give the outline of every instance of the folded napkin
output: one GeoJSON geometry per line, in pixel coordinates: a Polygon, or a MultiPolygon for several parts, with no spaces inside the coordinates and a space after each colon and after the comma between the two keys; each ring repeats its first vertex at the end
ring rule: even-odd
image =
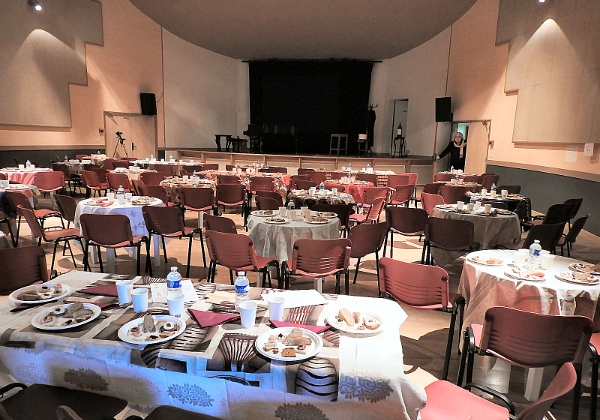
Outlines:
{"type": "Polygon", "coordinates": [[[112,205],[114,203],[112,202],[103,202],[96,204],[100,207],[107,207],[112,205]]]}
{"type": "Polygon", "coordinates": [[[90,294],[94,295],[109,296],[117,297],[118,296],[116,284],[107,284],[109,285],[104,285],[87,287],[79,290],[77,292],[90,294]]]}
{"type": "Polygon", "coordinates": [[[240,318],[240,314],[227,314],[196,310],[192,309],[188,309],[189,312],[199,325],[204,328],[219,325],[228,322],[236,320],[240,318]]]}
{"type": "Polygon", "coordinates": [[[273,320],[270,320],[271,324],[277,328],[282,327],[290,327],[303,328],[311,331],[317,334],[318,334],[327,330],[330,329],[330,326],[319,326],[299,324],[273,320]]]}

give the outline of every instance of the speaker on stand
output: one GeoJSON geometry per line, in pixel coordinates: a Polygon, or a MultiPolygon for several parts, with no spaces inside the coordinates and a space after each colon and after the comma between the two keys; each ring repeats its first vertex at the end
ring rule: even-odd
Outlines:
{"type": "Polygon", "coordinates": [[[448,122],[452,121],[453,115],[451,109],[451,97],[443,97],[439,98],[436,98],[436,122],[448,122]]]}
{"type": "Polygon", "coordinates": [[[141,111],[142,115],[157,115],[157,110],[155,94],[153,93],[140,93],[141,111]]]}

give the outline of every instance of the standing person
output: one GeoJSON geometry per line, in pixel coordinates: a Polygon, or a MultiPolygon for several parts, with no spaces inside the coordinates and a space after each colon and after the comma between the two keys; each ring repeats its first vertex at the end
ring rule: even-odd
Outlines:
{"type": "Polygon", "coordinates": [[[463,134],[459,132],[456,132],[453,139],[443,151],[440,155],[436,156],[436,161],[442,158],[448,154],[450,154],[450,159],[449,161],[450,165],[453,169],[457,169],[464,170],[465,165],[466,153],[466,147],[467,143],[464,139],[463,134]]]}

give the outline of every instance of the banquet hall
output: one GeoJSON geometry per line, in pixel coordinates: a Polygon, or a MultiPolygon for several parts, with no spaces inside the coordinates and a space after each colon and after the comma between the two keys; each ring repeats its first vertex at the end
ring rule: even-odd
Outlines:
{"type": "MultiPolygon", "coordinates": [[[[8,336],[0,342],[1,385],[10,382],[43,383],[123,398],[129,403],[115,418],[147,417],[155,406],[168,405],[221,418],[253,418],[251,409],[264,402],[276,418],[293,418],[283,408],[309,406],[321,411],[310,418],[331,418],[340,405],[357,419],[390,413],[390,418],[415,418],[426,399],[424,388],[442,378],[451,313],[412,306],[384,290],[381,257],[414,265],[425,262],[427,238],[400,233],[390,236],[392,207],[426,209],[422,196],[428,185],[445,183],[465,189],[459,200],[443,197],[426,217],[465,220],[469,201],[493,206],[476,230],[469,252],[443,252],[433,244],[431,262],[447,272],[449,293],[465,297],[464,325],[456,326],[447,379],[456,385],[465,331],[470,324],[482,324],[490,306],[510,306],[535,313],[594,317],[600,286],[553,287],[561,281],[553,273],[537,284],[529,278],[510,279],[514,251],[505,249],[527,240],[531,224],[542,224],[551,206],[579,199],[575,213],[563,221],[561,234],[567,235],[581,217],[583,228],[571,243],[551,247],[557,262],[570,257],[588,268],[600,262],[600,220],[596,216],[600,179],[597,144],[600,138],[599,34],[600,4],[593,0],[448,0],[334,3],[308,2],[227,2],[223,4],[185,0],[19,0],[0,4],[0,98],[0,179],[6,179],[0,192],[0,251],[31,246],[38,244],[34,231],[8,196],[21,192],[36,209],[60,210],[56,194],[74,197],[77,210],[73,227],[51,213],[41,227],[80,228],[83,213],[108,213],[123,186],[142,201],[128,214],[133,228],[153,237],[149,251],[142,244],[139,257],[120,249],[103,261],[105,273],[164,279],[173,265],[195,284],[210,284],[211,267],[204,214],[213,214],[214,202],[200,213],[185,205],[184,187],[210,187],[217,199],[221,175],[241,178],[242,201],[216,210],[235,225],[234,233],[250,237],[259,257],[275,259],[278,268],[294,259],[294,241],[279,232],[300,221],[265,222],[256,212],[261,210],[253,178],[270,176],[284,212],[326,201],[338,192],[363,220],[348,223],[353,227],[386,223],[385,250],[347,259],[348,282],[328,274],[322,283],[293,272],[288,281],[282,271],[271,268],[268,275],[247,273],[252,289],[269,286],[292,291],[319,290],[325,296],[395,305],[385,320],[389,327],[377,337],[342,337],[360,350],[367,339],[397,340],[397,349],[375,353],[375,359],[390,358],[398,372],[389,378],[392,397],[375,400],[343,393],[342,379],[381,374],[387,369],[377,362],[362,364],[325,340],[322,360],[332,361],[340,387],[333,402],[322,402],[289,388],[278,389],[277,365],[256,356],[236,367],[216,368],[224,345],[218,342],[239,320],[207,329],[213,336],[193,358],[181,349],[156,350],[151,368],[138,362],[149,355],[138,345],[115,340],[98,346],[110,362],[86,362],[85,346],[67,333],[37,337],[29,321],[36,308],[8,314],[16,303],[3,292],[0,309],[9,315],[2,331],[8,336]],[[178,208],[193,239],[173,237],[164,246],[149,232],[141,210],[159,196],[135,186],[145,171],[162,173],[161,167],[169,167],[156,207],[178,208]],[[201,391],[218,383],[209,406],[183,400],[177,393],[190,376],[201,391]],[[125,181],[98,191],[82,177],[96,163],[101,174],[121,172],[125,181]],[[437,160],[458,132],[466,139],[464,169],[451,168],[448,156],[437,160]],[[408,198],[398,205],[390,204],[396,190],[388,175],[418,174],[408,198]],[[59,377],[70,363],[81,371],[94,370],[107,389],[59,377]],[[65,165],[64,185],[50,193],[36,179],[59,163],[65,165]],[[384,208],[370,221],[371,202],[363,194],[370,187],[388,188],[384,208]],[[502,268],[473,263],[473,250],[504,259],[502,268]],[[300,188],[291,177],[311,169],[320,174],[300,188]],[[248,399],[230,375],[265,393],[248,399]],[[510,196],[509,206],[495,208],[481,193],[482,186],[498,202],[510,196]],[[573,288],[578,291],[570,313],[563,306],[573,288]],[[492,188],[482,182],[486,174],[497,176],[492,188]],[[31,348],[41,353],[39,361],[32,360],[31,348]],[[388,334],[397,322],[400,334],[388,334]],[[501,187],[519,186],[517,193],[501,187]]],[[[552,380],[556,371],[476,355],[474,378],[507,394],[519,412],[535,401],[552,380]]],[[[595,418],[591,354],[585,353],[579,399],[573,390],[557,399],[551,411],[555,419],[595,418]]],[[[74,241],[65,249],[45,239],[41,244],[47,264],[61,276],[83,272],[85,248],[74,241]]],[[[91,322],[85,337],[91,348],[110,327],[120,308],[91,322]]],[[[303,235],[322,235],[326,223],[337,240],[348,235],[330,220],[304,227],[303,235]]],[[[236,275],[218,264],[214,281],[218,288],[232,285],[236,275]]],[[[102,280],[100,261],[90,256],[90,272],[102,280]]],[[[328,327],[326,309],[309,320],[328,327]]],[[[266,314],[256,326],[258,336],[269,328],[266,314]]],[[[301,365],[284,361],[293,373],[301,365]]],[[[439,418],[423,409],[423,418],[439,418]]]]}

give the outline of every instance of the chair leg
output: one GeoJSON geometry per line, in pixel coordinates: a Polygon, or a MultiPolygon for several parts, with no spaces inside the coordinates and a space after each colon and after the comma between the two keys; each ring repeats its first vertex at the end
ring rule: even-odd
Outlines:
{"type": "Polygon", "coordinates": [[[145,242],[146,244],[146,266],[145,270],[148,274],[149,276],[153,276],[152,267],[152,262],[150,256],[151,242],[150,235],[145,242]]]}
{"type": "MultiPolygon", "coordinates": [[[[54,243],[52,259],[51,264],[50,271],[52,271],[54,266],[56,254],[56,252],[59,240],[55,240],[54,243]]],[[[64,241],[67,243],[68,243],[68,241],[64,241]]]]}
{"type": "Polygon", "coordinates": [[[423,244],[422,251],[421,260],[421,264],[426,264],[426,258],[427,252],[428,242],[426,239],[423,244]]]}
{"type": "Polygon", "coordinates": [[[349,295],[350,288],[349,275],[349,269],[345,269],[344,271],[345,277],[345,294],[348,295],[349,295]]]}
{"type": "Polygon", "coordinates": [[[465,369],[467,362],[467,354],[469,351],[469,342],[470,338],[468,328],[463,334],[463,346],[462,350],[458,376],[456,384],[459,386],[462,386],[463,378],[465,369]]]}
{"type": "Polygon", "coordinates": [[[104,273],[103,269],[103,265],[101,253],[101,249],[100,246],[97,246],[98,260],[99,260],[100,270],[103,274],[104,273]]]}
{"type": "Polygon", "coordinates": [[[591,359],[592,363],[591,386],[590,418],[592,420],[596,420],[597,402],[598,382],[598,378],[599,358],[598,353],[596,349],[593,345],[589,345],[590,352],[593,354],[591,359]]]}
{"type": "Polygon", "coordinates": [[[191,253],[192,250],[193,234],[189,237],[188,253],[187,260],[187,266],[186,277],[188,277],[189,279],[190,273],[191,253]]]}
{"type": "MultiPolygon", "coordinates": [[[[394,233],[392,230],[390,233],[390,258],[393,258],[394,244],[394,233]]],[[[385,257],[385,253],[384,251],[384,255],[385,257]]]]}
{"type": "Polygon", "coordinates": [[[86,240],[84,248],[82,245],[83,253],[83,259],[84,271],[91,271],[91,269],[89,265],[88,256],[89,246],[89,242],[87,241],[86,240]]]}
{"type": "MultiPolygon", "coordinates": [[[[65,243],[65,247],[68,247],[69,251],[71,255],[72,260],[75,268],[77,268],[76,262],[75,260],[73,251],[69,240],[66,240],[65,243]]],[[[63,251],[64,253],[64,250],[63,251]]]]}
{"type": "Polygon", "coordinates": [[[168,264],[168,260],[166,246],[164,236],[160,236],[161,240],[162,243],[164,256],[165,264],[168,264]]]}
{"type": "Polygon", "coordinates": [[[359,257],[356,264],[355,271],[354,275],[353,284],[356,284],[358,272],[359,271],[359,267],[361,259],[360,257],[359,257]]]}
{"type": "Polygon", "coordinates": [[[206,256],[204,246],[204,241],[203,237],[202,228],[199,229],[200,241],[200,245],[202,253],[203,262],[203,266],[206,267],[206,256]]]}
{"type": "Polygon", "coordinates": [[[380,291],[380,280],[379,265],[379,261],[378,250],[375,251],[376,263],[376,272],[378,288],[378,291],[380,291]]]}
{"type": "MultiPolygon", "coordinates": [[[[466,302],[463,296],[459,296],[453,304],[452,309],[451,319],[449,327],[449,332],[446,349],[443,371],[441,379],[447,380],[452,349],[456,320],[457,315],[460,310],[462,317],[462,311],[464,311],[464,306],[466,302]]],[[[459,337],[461,334],[462,322],[459,328],[459,337]]]]}
{"type": "Polygon", "coordinates": [[[582,363],[573,363],[577,374],[577,379],[576,383],[574,387],[573,406],[572,411],[572,417],[571,415],[572,420],[579,420],[579,410],[581,394],[581,389],[582,367],[582,363]]]}
{"type": "Polygon", "coordinates": [[[139,276],[140,276],[140,267],[141,249],[141,243],[138,243],[136,247],[137,249],[137,256],[136,263],[137,261],[136,268],[136,275],[139,276]]]}

